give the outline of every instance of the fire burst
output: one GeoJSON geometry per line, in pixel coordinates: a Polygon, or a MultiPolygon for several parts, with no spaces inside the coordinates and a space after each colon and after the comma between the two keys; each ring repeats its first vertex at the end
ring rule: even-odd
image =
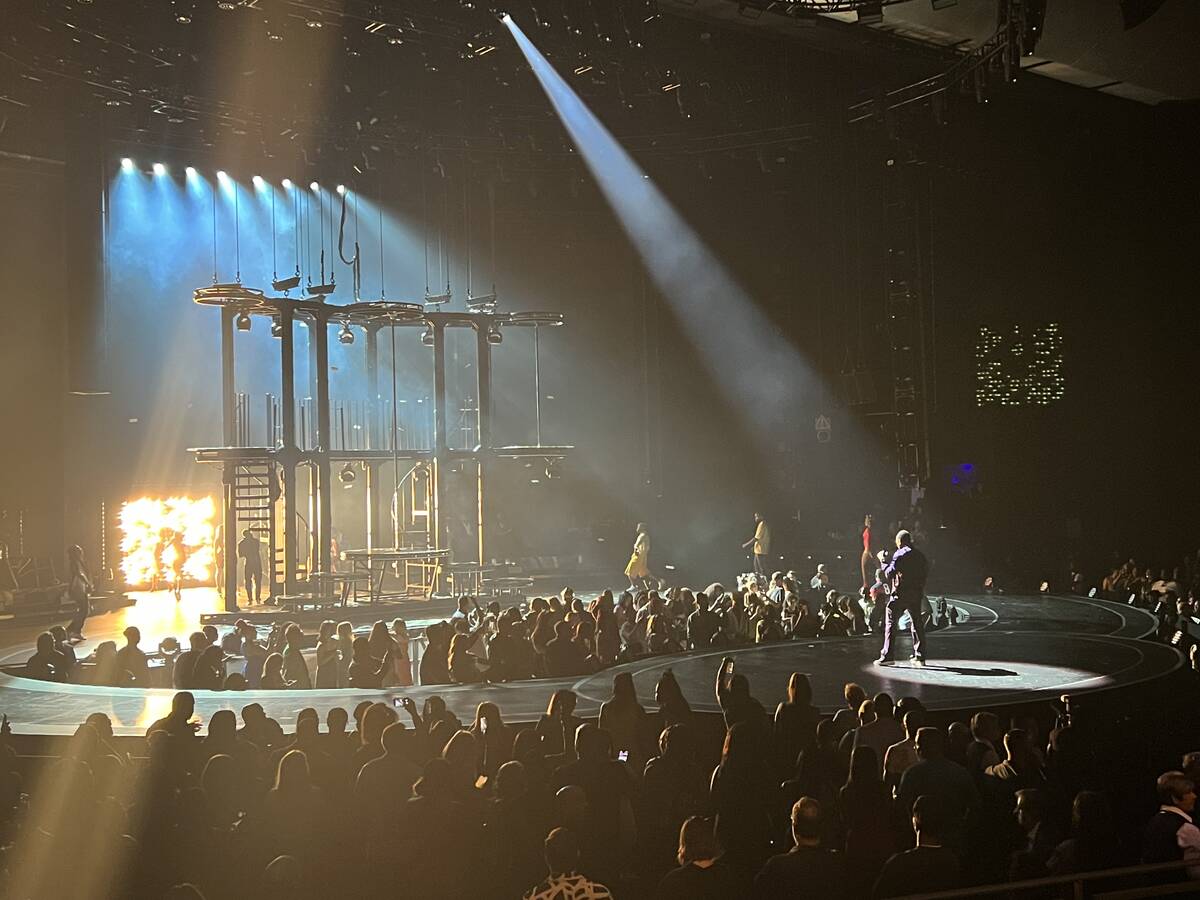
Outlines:
{"type": "Polygon", "coordinates": [[[122,570],[127,584],[134,586],[150,585],[159,580],[170,584],[178,567],[184,580],[203,582],[211,581],[214,562],[213,548],[215,505],[211,497],[196,498],[174,497],[164,499],[145,497],[123,503],[120,515],[122,570]]]}

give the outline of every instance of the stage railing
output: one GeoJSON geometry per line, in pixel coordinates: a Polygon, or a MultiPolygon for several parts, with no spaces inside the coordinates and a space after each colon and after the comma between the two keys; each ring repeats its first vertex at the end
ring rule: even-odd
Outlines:
{"type": "Polygon", "coordinates": [[[1200,882],[1189,880],[1131,887],[1116,888],[1100,892],[1088,890],[1089,885],[1106,880],[1118,880],[1126,881],[1149,875],[1172,873],[1191,867],[1200,868],[1200,860],[1185,860],[1163,863],[1138,865],[1002,883],[939,892],[905,895],[895,900],[959,900],[963,898],[1011,897],[1019,899],[1035,892],[1039,896],[1047,896],[1046,888],[1069,887],[1074,900],[1136,900],[1153,897],[1195,895],[1200,894],[1200,882]]]}

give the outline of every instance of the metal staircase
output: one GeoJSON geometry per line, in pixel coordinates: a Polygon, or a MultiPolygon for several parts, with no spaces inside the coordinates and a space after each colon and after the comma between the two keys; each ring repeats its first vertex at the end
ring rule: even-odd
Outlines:
{"type": "Polygon", "coordinates": [[[282,548],[278,547],[275,537],[275,504],[278,497],[277,482],[273,463],[246,462],[237,464],[234,471],[234,481],[232,485],[232,502],[237,524],[236,540],[243,530],[249,530],[267,543],[269,557],[272,561],[273,568],[269,594],[275,593],[276,585],[281,584],[282,548]]]}

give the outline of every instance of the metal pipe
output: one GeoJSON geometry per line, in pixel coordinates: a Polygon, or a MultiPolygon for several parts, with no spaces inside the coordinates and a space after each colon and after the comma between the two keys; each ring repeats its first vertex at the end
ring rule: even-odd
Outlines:
{"type": "Polygon", "coordinates": [[[316,323],[316,386],[317,454],[316,465],[319,521],[317,530],[319,543],[317,557],[321,572],[331,572],[332,524],[331,520],[332,490],[330,452],[332,442],[330,416],[328,345],[328,323],[322,320],[316,323]]]}
{"type": "MultiPolygon", "coordinates": [[[[297,587],[297,524],[298,510],[296,421],[294,330],[294,317],[291,309],[284,305],[280,314],[281,336],[281,450],[280,457],[284,514],[283,538],[284,542],[284,594],[294,594],[297,587]]],[[[275,567],[273,558],[271,564],[273,583],[275,567]]]]}
{"type": "Polygon", "coordinates": [[[540,328],[536,323],[533,327],[534,333],[534,367],[535,391],[536,446],[542,446],[541,407],[540,370],[540,342],[539,338],[540,328]]]}

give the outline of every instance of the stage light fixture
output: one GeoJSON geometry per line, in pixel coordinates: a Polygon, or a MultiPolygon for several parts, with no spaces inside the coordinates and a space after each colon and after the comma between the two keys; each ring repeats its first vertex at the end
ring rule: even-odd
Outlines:
{"type": "Polygon", "coordinates": [[[217,179],[223,182],[227,180],[228,176],[226,172],[222,170],[218,170],[216,174],[217,179]]]}
{"type": "Polygon", "coordinates": [[[338,477],[342,484],[348,488],[353,485],[356,479],[356,474],[351,463],[347,462],[340,471],[338,477]]]}
{"type": "Polygon", "coordinates": [[[465,301],[468,309],[474,312],[493,312],[497,304],[497,294],[493,291],[486,295],[468,296],[465,301]]]}
{"type": "Polygon", "coordinates": [[[861,24],[880,24],[883,20],[883,11],[881,2],[865,3],[856,10],[857,22],[861,24]]]}
{"type": "Polygon", "coordinates": [[[282,187],[285,189],[291,189],[293,185],[292,181],[288,178],[284,178],[281,183],[282,187]]]}
{"type": "Polygon", "coordinates": [[[216,3],[218,9],[224,11],[230,11],[235,10],[238,4],[233,0],[218,0],[217,5],[216,3]]]}
{"type": "Polygon", "coordinates": [[[254,175],[252,178],[252,182],[257,189],[262,189],[265,183],[264,179],[259,175],[254,175]]]}
{"type": "Polygon", "coordinates": [[[339,184],[336,189],[337,193],[340,195],[344,195],[346,193],[346,189],[344,185],[339,184]]]}
{"type": "Polygon", "coordinates": [[[427,325],[421,336],[420,340],[423,346],[432,347],[434,343],[434,334],[432,326],[427,325]]]}
{"type": "Polygon", "coordinates": [[[313,9],[308,11],[308,16],[305,23],[308,28],[313,29],[322,29],[324,24],[322,17],[322,13],[318,10],[313,9]]]}
{"type": "Polygon", "coordinates": [[[278,318],[272,319],[271,332],[272,337],[279,338],[283,336],[283,326],[281,321],[278,318]]]}
{"type": "Polygon", "coordinates": [[[187,166],[185,169],[185,175],[189,178],[195,177],[198,171],[192,166],[187,166]]]}
{"type": "Polygon", "coordinates": [[[165,164],[161,163],[154,163],[152,168],[155,175],[159,175],[160,176],[166,173],[166,168],[165,164]]]}
{"type": "Polygon", "coordinates": [[[272,282],[272,288],[277,291],[287,292],[298,287],[301,281],[301,277],[298,273],[294,275],[286,278],[276,280],[272,282]]]}
{"type": "Polygon", "coordinates": [[[134,168],[134,161],[130,158],[126,157],[122,158],[120,163],[122,170],[127,171],[132,171],[134,168]]]}
{"type": "Polygon", "coordinates": [[[548,480],[557,480],[561,478],[561,473],[558,462],[557,460],[549,460],[544,471],[545,477],[548,480]]]}
{"type": "Polygon", "coordinates": [[[195,6],[194,0],[173,0],[174,16],[175,21],[179,24],[188,24],[192,23],[195,6]]]}
{"type": "Polygon", "coordinates": [[[237,331],[249,332],[251,329],[251,316],[244,312],[236,316],[235,324],[237,331]]]}
{"type": "Polygon", "coordinates": [[[320,186],[318,182],[314,181],[310,183],[310,189],[315,192],[320,191],[320,186]]]}
{"type": "Polygon", "coordinates": [[[354,343],[355,339],[354,333],[349,327],[348,323],[344,323],[339,331],[337,338],[339,342],[344,345],[350,345],[354,343]]]}
{"type": "Polygon", "coordinates": [[[498,325],[492,324],[488,329],[486,339],[489,344],[496,345],[501,344],[503,340],[503,335],[498,325]]]}

